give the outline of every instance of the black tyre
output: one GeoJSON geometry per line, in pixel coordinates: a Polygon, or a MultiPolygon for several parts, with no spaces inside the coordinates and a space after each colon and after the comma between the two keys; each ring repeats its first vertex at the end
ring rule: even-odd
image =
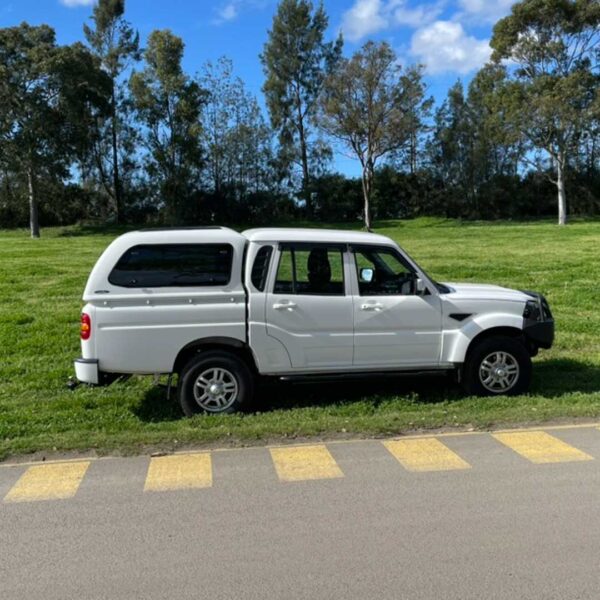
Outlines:
{"type": "Polygon", "coordinates": [[[194,356],[185,366],[180,375],[178,389],[178,397],[180,405],[184,414],[189,417],[199,413],[225,414],[235,412],[252,398],[254,387],[254,380],[251,372],[245,362],[233,354],[221,351],[206,351],[194,356]]]}
{"type": "Polygon", "coordinates": [[[532,370],[531,358],[524,344],[518,339],[502,336],[496,336],[482,340],[468,353],[463,372],[463,386],[466,392],[470,395],[482,396],[515,395],[526,393],[530,386],[532,370]]]}

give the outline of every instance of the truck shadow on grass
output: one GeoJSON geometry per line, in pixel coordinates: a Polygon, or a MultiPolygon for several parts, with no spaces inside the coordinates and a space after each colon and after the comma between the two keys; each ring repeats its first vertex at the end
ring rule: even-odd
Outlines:
{"type": "MultiPolygon", "coordinates": [[[[429,377],[409,377],[387,378],[383,380],[372,379],[311,383],[289,383],[276,380],[258,383],[253,401],[245,408],[244,413],[266,413],[278,410],[291,410],[301,408],[321,408],[332,405],[349,404],[363,401],[370,403],[375,411],[379,405],[393,397],[401,397],[424,403],[436,403],[460,397],[460,390],[450,377],[441,375],[429,377]]],[[[141,402],[134,410],[135,415],[144,422],[172,421],[184,418],[177,402],[175,388],[172,392],[171,400],[167,401],[164,387],[154,386],[145,393],[141,402]]]]}
{"type": "MultiPolygon", "coordinates": [[[[383,404],[400,398],[414,406],[426,406],[444,402],[449,403],[459,403],[466,397],[452,376],[435,375],[433,376],[388,378],[381,380],[374,378],[361,380],[349,379],[345,381],[297,384],[273,381],[259,384],[254,402],[246,409],[247,413],[266,413],[278,410],[291,410],[305,408],[324,408],[336,405],[349,405],[360,402],[369,404],[370,411],[376,411],[383,404]]],[[[531,395],[557,400],[566,395],[574,393],[589,394],[600,392],[600,366],[569,359],[553,359],[535,364],[531,395]]],[[[183,418],[173,390],[171,401],[166,400],[164,388],[156,386],[147,391],[141,402],[134,410],[137,417],[143,422],[156,422],[175,421],[183,418]]]]}
{"type": "Polygon", "coordinates": [[[412,402],[427,404],[432,404],[460,398],[460,390],[451,377],[442,375],[416,377],[412,376],[402,376],[395,378],[387,378],[380,380],[373,378],[340,380],[335,382],[305,383],[294,384],[274,382],[261,386],[258,391],[253,410],[259,412],[265,412],[275,410],[314,407],[325,407],[330,405],[349,404],[359,402],[368,402],[375,410],[382,404],[393,398],[400,397],[412,402]]]}
{"type": "Polygon", "coordinates": [[[552,359],[534,364],[533,377],[531,393],[548,398],[554,398],[573,393],[590,394],[600,392],[600,366],[570,359],[552,359]]]}

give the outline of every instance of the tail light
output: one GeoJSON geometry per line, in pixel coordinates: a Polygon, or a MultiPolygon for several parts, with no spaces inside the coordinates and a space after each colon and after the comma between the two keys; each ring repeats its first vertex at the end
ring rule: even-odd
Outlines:
{"type": "Polygon", "coordinates": [[[88,340],[91,335],[91,319],[89,315],[85,313],[81,313],[80,332],[80,336],[82,340],[88,340]]]}

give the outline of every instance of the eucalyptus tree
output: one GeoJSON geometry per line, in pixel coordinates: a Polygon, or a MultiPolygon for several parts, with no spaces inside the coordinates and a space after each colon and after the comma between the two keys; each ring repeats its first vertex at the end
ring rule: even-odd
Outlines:
{"type": "Polygon", "coordinates": [[[281,164],[288,173],[295,164],[301,168],[302,191],[308,215],[312,213],[310,186],[312,172],[320,166],[331,153],[330,148],[321,140],[317,139],[314,125],[319,96],[326,78],[335,68],[341,57],[343,41],[341,35],[335,41],[325,42],[325,34],[329,21],[322,3],[315,8],[310,0],[280,0],[261,59],[266,77],[263,88],[272,126],[278,132],[281,164]]]}
{"type": "Polygon", "coordinates": [[[464,210],[470,208],[474,201],[476,193],[473,173],[474,167],[475,141],[468,101],[461,81],[457,81],[449,90],[446,98],[435,113],[432,134],[429,144],[430,165],[431,169],[437,178],[450,193],[455,189],[461,195],[460,202],[464,210]]]}
{"type": "Polygon", "coordinates": [[[0,29],[0,152],[0,158],[4,163],[3,168],[16,174],[26,185],[29,207],[31,236],[39,238],[39,185],[41,181],[65,181],[70,175],[70,167],[79,154],[89,145],[89,124],[106,110],[108,83],[95,59],[84,46],[78,43],[68,46],[56,46],[54,29],[46,25],[32,26],[24,23],[15,27],[0,29]]]}
{"type": "Polygon", "coordinates": [[[200,182],[200,171],[202,163],[200,114],[204,96],[200,86],[185,74],[181,65],[184,48],[184,42],[169,30],[155,30],[150,34],[144,54],[144,69],[133,73],[130,80],[130,88],[136,113],[144,127],[143,142],[147,151],[146,168],[148,178],[159,193],[158,202],[165,204],[168,218],[173,222],[182,222],[192,214],[191,202],[200,182]]]}
{"type": "Polygon", "coordinates": [[[405,74],[408,79],[414,79],[406,88],[406,92],[404,104],[406,113],[409,133],[406,145],[399,154],[400,160],[408,163],[408,171],[414,176],[423,162],[420,156],[426,134],[430,129],[429,123],[434,103],[434,97],[426,95],[427,89],[420,69],[412,69],[405,74]]]}
{"type": "Polygon", "coordinates": [[[474,142],[474,151],[475,171],[478,182],[484,182],[497,175],[515,176],[518,172],[520,162],[524,154],[524,143],[520,135],[511,127],[506,126],[504,109],[497,93],[503,89],[505,77],[505,71],[504,67],[491,63],[482,67],[469,84],[467,98],[469,120],[474,142]]]}
{"type": "Polygon", "coordinates": [[[222,57],[215,63],[209,62],[205,64],[197,81],[205,93],[205,101],[202,107],[201,118],[205,151],[205,168],[207,183],[212,193],[219,197],[225,190],[229,193],[233,190],[242,195],[247,191],[258,192],[264,187],[272,185],[269,166],[272,161],[271,132],[264,119],[256,98],[249,92],[241,78],[233,76],[233,65],[230,59],[222,57]]]}
{"type": "Polygon", "coordinates": [[[506,126],[504,112],[499,104],[497,92],[504,84],[504,68],[496,65],[486,65],[472,79],[466,92],[460,81],[453,85],[448,92],[447,97],[435,113],[434,124],[428,146],[431,171],[450,194],[450,199],[456,202],[458,211],[465,216],[477,216],[482,214],[483,205],[482,190],[495,180],[501,181],[503,177],[513,177],[517,175],[519,162],[523,154],[523,141],[513,128],[506,126]]]}
{"type": "Polygon", "coordinates": [[[371,230],[371,198],[375,167],[380,159],[397,151],[405,146],[415,126],[410,99],[415,96],[415,90],[421,88],[421,71],[419,67],[401,68],[396,55],[388,43],[368,42],[349,59],[343,59],[336,70],[326,80],[321,97],[320,124],[326,132],[344,144],[360,161],[362,169],[362,185],[364,204],[363,216],[366,229],[371,230]]]}
{"type": "Polygon", "coordinates": [[[565,182],[566,171],[577,144],[580,133],[597,115],[598,107],[600,55],[600,2],[596,0],[523,0],[513,6],[511,14],[496,24],[491,42],[494,62],[506,62],[507,82],[500,97],[502,109],[508,125],[514,127],[531,145],[532,149],[546,153],[552,162],[558,198],[558,224],[565,225],[567,218],[567,204],[565,182]]]}
{"type": "Polygon", "coordinates": [[[125,0],[99,0],[94,7],[92,17],[93,27],[84,24],[84,33],[88,43],[101,62],[103,70],[108,74],[111,83],[110,98],[110,111],[107,119],[99,124],[98,136],[94,156],[96,169],[104,188],[112,199],[116,221],[121,219],[123,199],[122,163],[128,160],[135,149],[128,147],[128,140],[133,134],[126,121],[127,104],[123,95],[122,76],[132,64],[140,58],[139,35],[124,18],[125,8],[125,0]],[[124,149],[126,156],[121,156],[124,149]]]}

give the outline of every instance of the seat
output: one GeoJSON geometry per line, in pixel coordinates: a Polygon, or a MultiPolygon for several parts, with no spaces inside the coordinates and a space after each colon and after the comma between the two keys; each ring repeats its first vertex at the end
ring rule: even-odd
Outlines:
{"type": "Polygon", "coordinates": [[[309,290],[310,293],[330,293],[331,271],[331,266],[329,261],[327,248],[315,248],[310,251],[307,263],[309,290]]]}

